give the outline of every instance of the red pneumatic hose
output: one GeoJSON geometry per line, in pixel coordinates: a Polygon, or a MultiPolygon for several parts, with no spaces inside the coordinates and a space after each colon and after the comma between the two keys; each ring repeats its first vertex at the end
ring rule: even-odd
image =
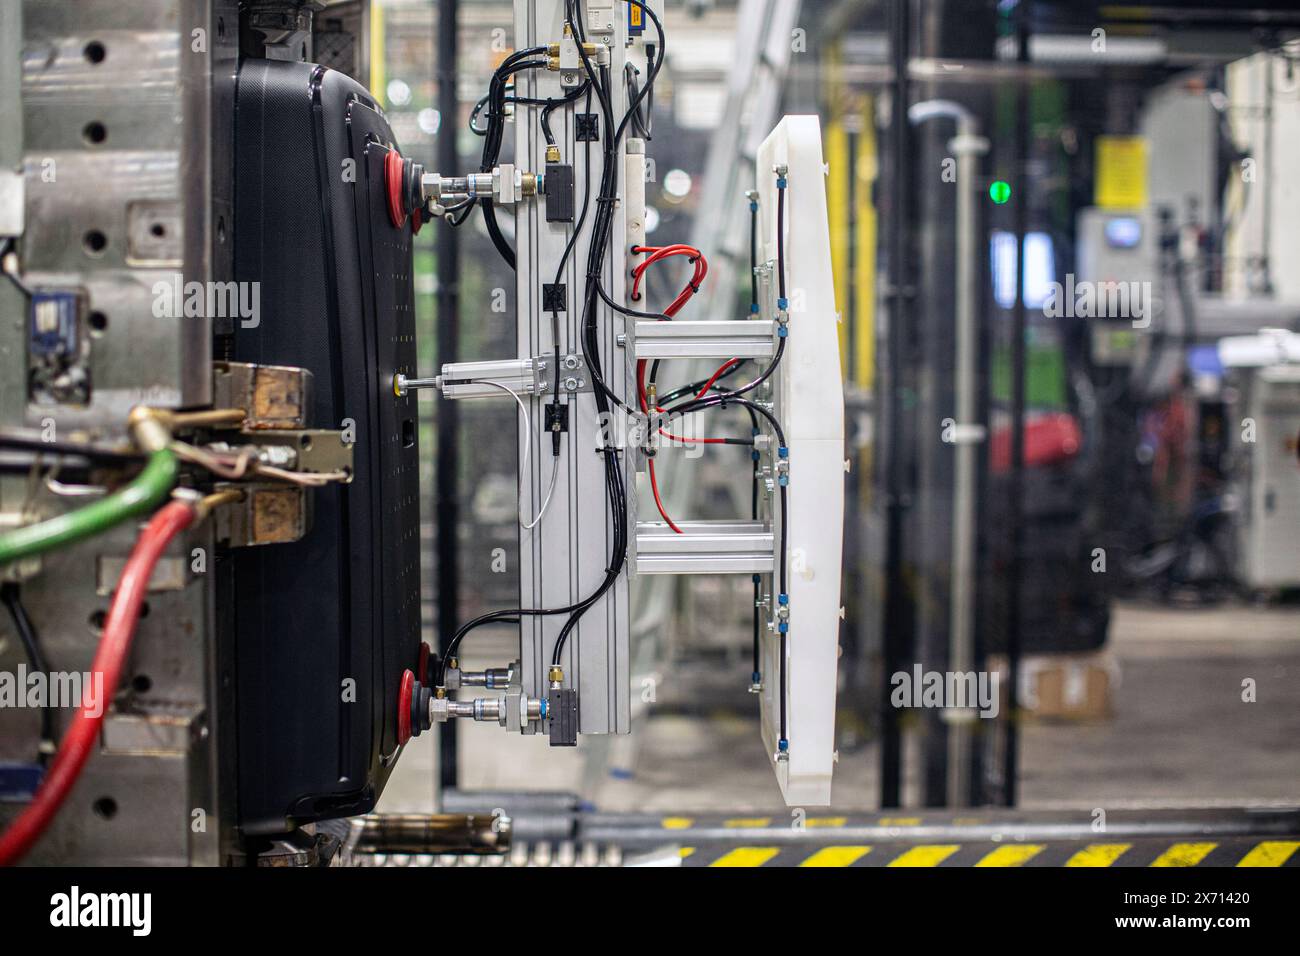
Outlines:
{"type": "Polygon", "coordinates": [[[83,705],[63,739],[46,776],[31,802],[0,838],[0,866],[14,865],[28,852],[46,830],[71,791],[95,745],[105,712],[115,692],[124,664],[129,653],[150,577],[161,555],[177,534],[194,522],[197,512],[193,503],[173,500],[157,512],[143,529],[124,567],[112,599],[92,667],[91,674],[102,674],[102,691],[97,714],[91,714],[83,705]]]}

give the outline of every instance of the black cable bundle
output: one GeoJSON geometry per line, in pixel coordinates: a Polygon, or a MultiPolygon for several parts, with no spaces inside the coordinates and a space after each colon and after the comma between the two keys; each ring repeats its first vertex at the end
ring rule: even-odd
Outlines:
{"type": "MultiPolygon", "coordinates": [[[[566,16],[572,26],[589,82],[578,89],[583,93],[596,92],[604,121],[602,173],[592,230],[581,324],[584,356],[596,387],[593,393],[601,416],[608,416],[611,400],[627,411],[633,411],[603,382],[595,318],[603,292],[599,285],[599,272],[608,250],[612,232],[618,183],[617,147],[634,113],[652,88],[663,61],[664,30],[656,15],[639,0],[627,0],[643,9],[654,23],[660,39],[659,52],[649,78],[618,127],[614,127],[607,67],[597,71],[585,52],[585,27],[574,0],[566,0],[566,16]]],[[[616,581],[626,562],[628,535],[626,489],[617,448],[604,448],[607,503],[613,514],[613,537],[610,561],[601,584],[587,597],[568,606],[545,609],[512,609],[485,613],[461,626],[443,653],[438,682],[444,686],[447,662],[455,657],[466,634],[479,627],[526,616],[570,615],[557,640],[552,659],[559,666],[567,639],[582,615],[602,597],[616,581]]],[[[520,51],[509,57],[495,73],[489,93],[482,171],[490,171],[495,165],[501,146],[507,76],[538,64],[527,58],[545,52],[541,47],[520,51]]],[[[488,229],[504,258],[514,267],[514,254],[498,231],[490,200],[481,200],[488,229]]],[[[561,260],[560,275],[586,218],[590,190],[588,186],[582,214],[561,260]]]]}

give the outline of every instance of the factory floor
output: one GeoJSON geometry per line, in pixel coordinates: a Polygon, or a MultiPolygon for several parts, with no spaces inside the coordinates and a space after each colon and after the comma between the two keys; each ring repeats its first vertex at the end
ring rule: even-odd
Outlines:
{"type": "MultiPolygon", "coordinates": [[[[1123,603],[1115,608],[1109,647],[1119,671],[1109,717],[1085,721],[1024,722],[1019,802],[1024,808],[1106,808],[1300,805],[1300,665],[1300,607],[1229,606],[1186,610],[1123,603]],[[1243,680],[1254,681],[1255,702],[1243,702],[1243,680]]],[[[461,778],[464,789],[563,789],[580,793],[602,811],[780,811],[784,808],[757,733],[754,699],[744,692],[733,668],[699,664],[688,679],[663,681],[660,697],[628,738],[585,738],[574,751],[553,751],[540,739],[504,734],[498,727],[461,724],[461,778]],[[686,700],[708,700],[705,706],[690,706],[686,700]]],[[[428,736],[410,745],[380,805],[380,811],[429,810],[435,753],[428,736]]],[[[875,809],[878,798],[878,750],[869,742],[852,749],[841,746],[834,787],[835,808],[875,809]]],[[[915,798],[916,780],[907,780],[907,792],[915,798]]]]}

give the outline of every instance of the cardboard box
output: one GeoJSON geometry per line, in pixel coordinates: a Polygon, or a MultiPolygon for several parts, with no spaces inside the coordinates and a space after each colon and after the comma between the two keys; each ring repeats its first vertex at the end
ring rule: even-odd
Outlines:
{"type": "MultiPolygon", "coordinates": [[[[1118,663],[1109,651],[1104,649],[1096,652],[1029,655],[1021,658],[1018,702],[1023,715],[1041,719],[1070,721],[1103,719],[1110,716],[1113,690],[1119,683],[1118,663]]],[[[1006,687],[1006,661],[1002,659],[995,664],[1003,673],[1003,686],[1006,687]]]]}

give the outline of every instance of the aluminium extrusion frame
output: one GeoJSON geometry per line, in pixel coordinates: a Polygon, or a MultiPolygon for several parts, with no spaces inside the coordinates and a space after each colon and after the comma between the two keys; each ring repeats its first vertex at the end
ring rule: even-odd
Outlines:
{"type": "Polygon", "coordinates": [[[765,521],[682,521],[680,536],[658,520],[637,523],[635,569],[638,574],[746,573],[769,576],[765,606],[771,617],[761,639],[761,687],[762,735],[788,805],[826,805],[831,797],[839,623],[845,470],[843,385],[831,263],[820,124],[816,116],[787,116],[761,145],[756,164],[759,199],[758,315],[753,319],[725,322],[636,322],[632,346],[637,359],[757,357],[774,356],[777,337],[785,336],[785,355],[763,392],[750,393],[751,400],[770,401],[772,414],[783,424],[788,458],[772,439],[755,445],[763,475],[771,479],[760,499],[765,521]],[[781,619],[773,574],[779,568],[781,532],[777,485],[788,483],[787,619],[781,619]],[[777,216],[778,188],[787,189],[784,238],[787,302],[779,298],[777,216]],[[788,749],[779,740],[782,694],[786,708],[788,749]],[[786,655],[784,687],[781,680],[783,642],[786,655]],[[788,625],[787,642],[780,639],[783,624],[788,625]]]}
{"type": "MultiPolygon", "coordinates": [[[[602,581],[611,558],[612,525],[605,493],[604,428],[590,395],[568,396],[568,429],[561,441],[561,461],[548,511],[534,530],[520,530],[520,608],[567,606],[590,595],[602,581]]],[[[628,733],[631,725],[628,570],[626,565],[613,586],[585,613],[569,637],[564,652],[565,686],[578,689],[578,733],[628,733]]],[[[551,314],[543,308],[543,285],[553,283],[562,255],[577,223],[547,221],[544,201],[515,204],[518,356],[529,358],[554,355],[551,314]]],[[[552,114],[551,122],[564,163],[573,165],[575,221],[581,213],[585,189],[591,191],[588,213],[559,281],[566,286],[567,309],[559,315],[561,356],[582,354],[581,306],[606,135],[613,135],[601,118],[598,142],[577,142],[575,116],[588,112],[585,96],[552,114]]],[[[588,41],[608,43],[611,111],[617,123],[629,107],[623,77],[629,54],[624,0],[589,0],[583,4],[588,41]]],[[[521,510],[534,516],[548,495],[553,463],[550,433],[545,430],[545,406],[552,399],[543,391],[528,397],[532,434],[521,435],[520,460],[524,461],[523,441],[533,443],[520,479],[521,510]]],[[[530,697],[546,697],[551,653],[568,615],[526,616],[521,624],[521,676],[523,692],[530,697]]],[[[615,156],[620,195],[600,281],[614,302],[625,302],[630,211],[625,185],[631,143],[625,134],[615,156]]],[[[605,383],[617,396],[631,397],[635,382],[627,351],[618,344],[627,331],[623,317],[602,303],[596,315],[605,383]]],[[[522,49],[562,40],[565,0],[515,0],[515,48],[522,49]]],[[[534,109],[515,107],[515,166],[540,173],[546,167],[546,145],[534,109]]],[[[515,76],[516,97],[557,97],[567,92],[560,73],[532,69],[515,76]]],[[[626,448],[618,450],[630,507],[634,506],[635,474],[626,448]]],[[[629,553],[633,550],[634,513],[629,516],[629,553]]],[[[590,112],[600,117],[599,99],[592,94],[590,112]]],[[[540,732],[536,721],[523,732],[540,732]]]]}

